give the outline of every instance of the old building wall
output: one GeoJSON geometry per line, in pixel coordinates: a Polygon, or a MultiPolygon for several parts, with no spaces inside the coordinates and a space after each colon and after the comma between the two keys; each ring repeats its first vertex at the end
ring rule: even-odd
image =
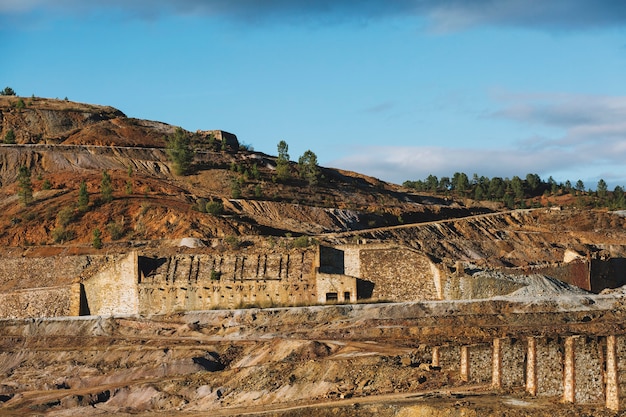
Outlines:
{"type": "Polygon", "coordinates": [[[539,274],[548,276],[578,287],[588,291],[592,291],[592,285],[590,279],[590,271],[591,265],[585,258],[577,258],[569,262],[534,266],[519,268],[500,268],[501,271],[512,275],[524,275],[539,274]]]}
{"type": "Polygon", "coordinates": [[[431,261],[427,257],[406,248],[397,247],[377,248],[362,247],[358,252],[360,269],[358,277],[374,284],[372,298],[381,300],[398,301],[437,300],[439,296],[431,261]]]}
{"type": "Polygon", "coordinates": [[[492,344],[476,344],[474,345],[465,346],[462,348],[467,349],[467,370],[466,381],[474,383],[487,383],[491,381],[492,375],[492,344]]]}
{"type": "Polygon", "coordinates": [[[73,256],[58,256],[36,257],[29,256],[9,257],[4,257],[0,263],[0,291],[13,291],[23,289],[62,286],[72,284],[76,278],[81,277],[85,270],[101,264],[104,257],[96,255],[77,255],[73,256]]]}
{"type": "Polygon", "coordinates": [[[573,402],[580,403],[595,403],[602,402],[604,398],[604,386],[603,373],[598,371],[604,369],[604,356],[602,351],[602,347],[597,337],[591,337],[577,336],[572,338],[573,349],[574,383],[575,397],[573,402]]]}
{"type": "Polygon", "coordinates": [[[317,302],[322,304],[329,302],[343,302],[348,303],[357,301],[357,291],[356,278],[345,275],[337,274],[330,274],[318,273],[316,285],[317,291],[317,302]]]}
{"type": "Polygon", "coordinates": [[[564,350],[562,341],[557,338],[550,338],[545,337],[541,338],[536,338],[536,360],[537,392],[539,396],[551,397],[562,396],[563,392],[564,360],[563,354],[564,350]]]}
{"type": "Polygon", "coordinates": [[[21,318],[57,317],[64,316],[78,316],[81,312],[81,284],[73,284],[63,286],[40,288],[34,288],[26,290],[22,290],[6,293],[0,293],[0,319],[21,318]]]}
{"type": "Polygon", "coordinates": [[[95,315],[128,314],[136,314],[139,312],[138,297],[138,263],[137,252],[132,252],[124,257],[118,257],[109,259],[108,267],[102,269],[84,282],[85,293],[90,314],[95,315]]]}
{"type": "Polygon", "coordinates": [[[501,349],[501,368],[506,371],[501,373],[501,386],[504,388],[519,387],[523,387],[525,383],[526,345],[522,339],[505,338],[500,339],[501,349]]]}
{"type": "Polygon", "coordinates": [[[268,307],[272,306],[310,304],[316,302],[317,295],[313,265],[316,259],[315,251],[309,250],[280,253],[213,254],[189,255],[177,255],[165,258],[139,258],[139,275],[138,297],[139,311],[143,314],[154,314],[188,310],[203,310],[219,308],[234,308],[250,306],[268,307]]]}

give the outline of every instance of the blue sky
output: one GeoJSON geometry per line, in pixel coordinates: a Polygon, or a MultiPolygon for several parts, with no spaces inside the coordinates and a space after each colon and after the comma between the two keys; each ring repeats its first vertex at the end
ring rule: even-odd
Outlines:
{"type": "Polygon", "coordinates": [[[546,180],[551,175],[558,181],[582,179],[589,189],[602,177],[612,187],[626,184],[626,4],[623,0],[444,0],[322,0],[309,2],[288,0],[0,0],[0,82],[24,96],[55,97],[117,107],[129,116],[166,122],[189,130],[222,129],[236,133],[241,141],[264,153],[275,154],[278,141],[286,140],[293,161],[308,149],[316,153],[321,165],[353,170],[398,183],[433,175],[450,177],[455,172],[506,177],[536,173],[546,180]]]}

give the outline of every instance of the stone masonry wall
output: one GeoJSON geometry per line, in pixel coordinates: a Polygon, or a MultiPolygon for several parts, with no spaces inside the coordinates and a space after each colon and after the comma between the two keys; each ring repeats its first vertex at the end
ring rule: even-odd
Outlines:
{"type": "Polygon", "coordinates": [[[506,339],[501,339],[502,349],[502,369],[506,371],[501,373],[501,384],[503,388],[519,387],[523,387],[525,383],[526,344],[520,339],[504,338],[506,339]]]}
{"type": "Polygon", "coordinates": [[[564,367],[563,350],[562,342],[555,338],[537,338],[537,342],[536,346],[537,352],[537,362],[536,366],[537,372],[537,391],[539,396],[554,397],[563,395],[563,383],[564,367]]]}
{"type": "Polygon", "coordinates": [[[67,316],[79,316],[81,309],[80,303],[81,297],[81,283],[71,285],[23,290],[0,294],[0,318],[4,319],[17,318],[33,318],[67,316]]]}
{"type": "Polygon", "coordinates": [[[81,276],[86,269],[99,264],[104,257],[91,255],[87,256],[74,256],[34,257],[27,256],[11,257],[4,257],[0,263],[0,291],[13,291],[21,289],[61,286],[72,284],[76,278],[81,276]]]}
{"type": "Polygon", "coordinates": [[[84,282],[85,291],[88,311],[92,315],[131,314],[137,314],[139,311],[138,300],[138,264],[136,251],[131,253],[122,258],[110,259],[109,265],[84,282]]]}
{"type": "Polygon", "coordinates": [[[602,402],[604,398],[603,387],[604,383],[602,373],[598,371],[603,369],[603,358],[602,349],[598,339],[588,337],[581,336],[573,338],[574,349],[575,385],[575,402],[586,403],[602,402]]]}
{"type": "Polygon", "coordinates": [[[357,277],[374,283],[372,297],[376,299],[394,301],[439,300],[432,263],[427,257],[405,248],[375,248],[369,249],[365,247],[359,250],[360,273],[357,277]]]}
{"type": "Polygon", "coordinates": [[[252,253],[246,254],[227,254],[177,255],[172,257],[155,259],[139,257],[138,309],[141,314],[153,314],[187,310],[200,310],[249,306],[297,305],[315,303],[317,296],[313,266],[316,257],[315,252],[308,250],[277,254],[252,253]]]}

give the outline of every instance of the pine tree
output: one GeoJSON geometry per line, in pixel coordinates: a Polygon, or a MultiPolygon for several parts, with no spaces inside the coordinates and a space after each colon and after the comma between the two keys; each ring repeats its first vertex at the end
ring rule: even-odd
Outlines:
{"type": "Polygon", "coordinates": [[[191,139],[187,133],[181,128],[177,128],[174,134],[166,139],[167,141],[167,153],[173,164],[174,173],[177,175],[185,175],[188,173],[194,158],[194,151],[191,145],[191,139]]]}
{"type": "Polygon", "coordinates": [[[79,188],[78,199],[78,209],[81,211],[86,211],[88,207],[89,201],[89,195],[87,189],[87,187],[85,181],[81,181],[79,188]]]}
{"type": "Polygon", "coordinates": [[[107,203],[113,201],[113,190],[112,185],[111,178],[106,170],[102,172],[101,189],[101,197],[103,202],[107,203]]]}
{"type": "Polygon", "coordinates": [[[284,181],[290,178],[291,174],[290,171],[289,160],[288,147],[287,143],[282,139],[277,146],[278,152],[278,156],[276,162],[276,176],[280,181],[284,181]]]}
{"type": "Polygon", "coordinates": [[[299,173],[301,178],[306,180],[311,186],[316,184],[318,179],[319,171],[317,165],[317,158],[315,154],[311,150],[307,150],[299,159],[298,164],[299,173]]]}
{"type": "Polygon", "coordinates": [[[31,172],[26,166],[20,166],[17,179],[18,183],[18,196],[23,205],[28,206],[33,200],[33,189],[31,179],[31,172]]]}

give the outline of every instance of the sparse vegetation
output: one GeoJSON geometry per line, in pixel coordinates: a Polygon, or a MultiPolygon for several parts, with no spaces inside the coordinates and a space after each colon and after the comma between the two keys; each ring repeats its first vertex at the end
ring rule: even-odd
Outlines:
{"type": "Polygon", "coordinates": [[[96,249],[100,249],[102,248],[101,231],[97,228],[93,230],[92,235],[92,246],[96,249]]]}
{"type": "Polygon", "coordinates": [[[217,200],[215,201],[211,201],[207,203],[206,204],[206,212],[210,214],[218,216],[218,215],[222,215],[224,211],[224,207],[222,201],[217,200]]]}
{"type": "Polygon", "coordinates": [[[104,203],[112,202],[113,198],[113,192],[112,181],[110,176],[106,170],[102,171],[101,188],[100,186],[101,194],[101,198],[104,203]]]}
{"type": "Polygon", "coordinates": [[[310,186],[317,184],[319,174],[319,170],[317,166],[317,156],[310,150],[306,150],[303,155],[299,158],[298,165],[299,174],[301,178],[307,181],[310,186]]]}
{"type": "Polygon", "coordinates": [[[118,240],[122,238],[124,233],[123,225],[117,222],[114,221],[107,224],[107,230],[111,236],[112,241],[113,240],[118,240]]]}
{"type": "Polygon", "coordinates": [[[7,96],[16,96],[16,93],[12,88],[7,86],[1,92],[0,90],[0,95],[7,96]]]}
{"type": "Polygon", "coordinates": [[[279,181],[284,181],[288,180],[291,176],[289,162],[288,145],[283,139],[277,144],[278,156],[276,162],[276,176],[279,181]]]}
{"type": "Polygon", "coordinates": [[[21,203],[26,206],[32,203],[33,199],[33,189],[31,179],[31,170],[24,166],[20,166],[17,179],[18,183],[18,196],[21,203]]]}
{"type": "Polygon", "coordinates": [[[240,239],[235,236],[230,235],[225,238],[225,243],[232,249],[237,249],[241,246],[241,242],[240,239]]]}
{"type": "Polygon", "coordinates": [[[459,197],[468,197],[478,200],[485,200],[501,202],[508,208],[512,209],[516,208],[537,207],[541,205],[540,199],[561,196],[575,193],[577,197],[575,205],[579,207],[607,207],[611,209],[626,209],[623,187],[617,187],[613,193],[608,192],[606,183],[603,179],[599,179],[596,191],[586,190],[582,180],[578,179],[573,187],[571,181],[567,180],[563,183],[557,183],[551,176],[544,182],[538,174],[529,173],[523,178],[514,175],[511,179],[498,177],[488,178],[474,174],[471,180],[464,173],[455,173],[452,178],[443,176],[439,179],[433,175],[429,175],[425,180],[405,181],[403,186],[420,191],[459,197]]]}
{"type": "Polygon", "coordinates": [[[4,139],[4,143],[7,144],[15,144],[16,142],[16,137],[14,132],[13,129],[9,129],[6,133],[4,139]]]}
{"type": "Polygon", "coordinates": [[[188,174],[194,157],[194,151],[191,145],[191,137],[181,128],[177,128],[174,134],[166,138],[167,144],[167,153],[173,164],[173,170],[176,175],[184,175],[188,174]]]}
{"type": "Polygon", "coordinates": [[[63,243],[74,239],[75,238],[75,234],[73,231],[69,230],[62,226],[57,226],[52,232],[52,236],[55,243],[63,243]]]}
{"type": "Polygon", "coordinates": [[[221,272],[217,271],[213,269],[212,268],[210,275],[210,279],[213,281],[219,281],[221,278],[221,272]]]}
{"type": "Polygon", "coordinates": [[[87,211],[89,203],[89,195],[85,181],[81,181],[79,188],[78,197],[78,209],[83,212],[87,211]]]}
{"type": "Polygon", "coordinates": [[[73,220],[74,214],[74,209],[71,207],[64,207],[64,208],[60,210],[57,214],[56,223],[58,227],[66,227],[73,220]]]}

